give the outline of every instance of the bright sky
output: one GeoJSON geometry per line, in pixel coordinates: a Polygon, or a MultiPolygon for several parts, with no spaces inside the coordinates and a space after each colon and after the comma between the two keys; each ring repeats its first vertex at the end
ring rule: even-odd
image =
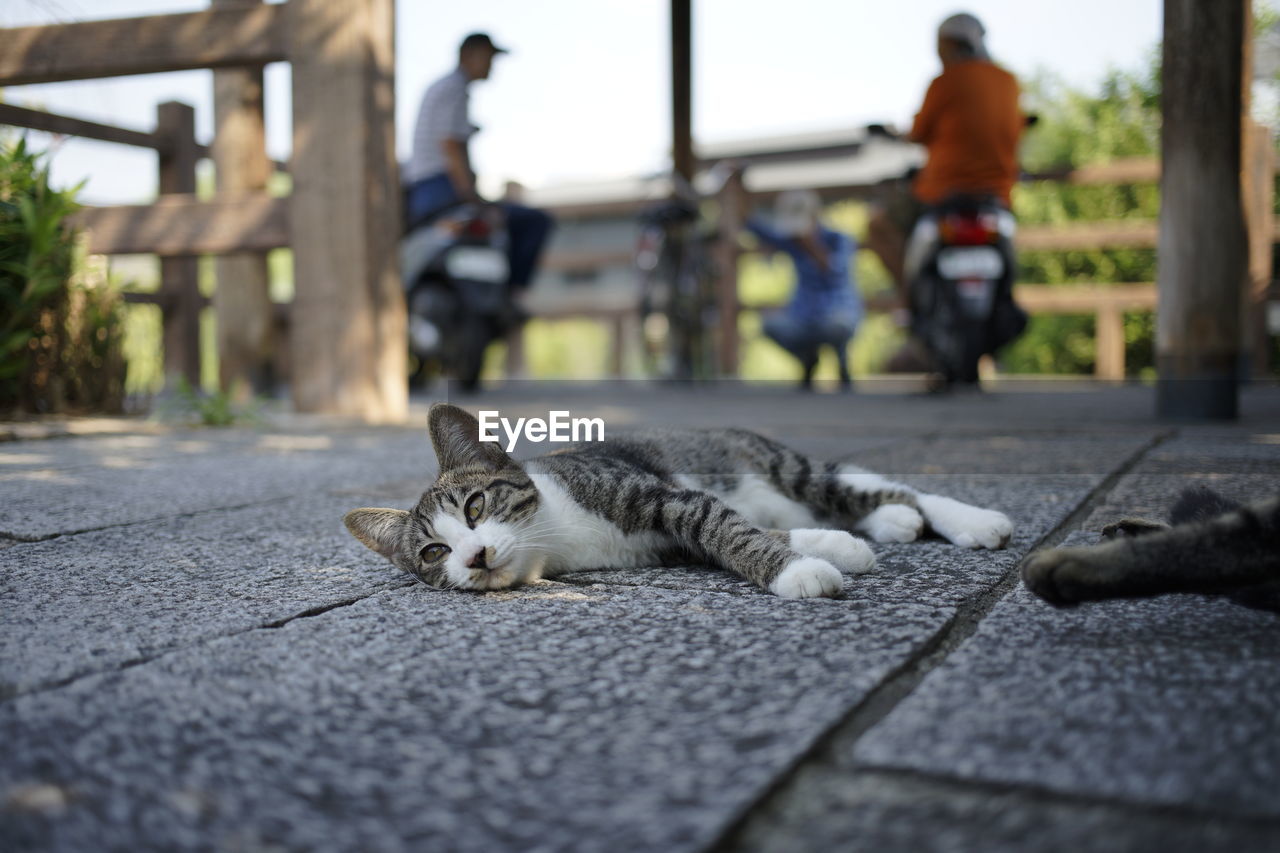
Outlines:
{"type": "MultiPolygon", "coordinates": [[[[1161,35],[1161,0],[770,0],[694,0],[694,138],[711,142],[880,123],[908,124],[939,64],[934,53],[934,28],[944,17],[963,8],[984,20],[993,57],[1023,78],[1046,70],[1079,87],[1092,88],[1110,68],[1140,68],[1161,35]]],[[[651,173],[663,168],[669,144],[668,0],[397,0],[397,139],[401,159],[407,157],[418,100],[430,81],[452,69],[459,40],[473,30],[486,30],[513,54],[498,58],[491,79],[472,86],[472,119],[484,129],[474,140],[472,157],[489,192],[509,178],[533,186],[651,173]]],[[[211,72],[197,71],[6,89],[6,100],[137,129],[151,128],[157,103],[175,98],[195,105],[201,141],[212,137],[211,72]]],[[[67,139],[53,161],[55,181],[69,183],[89,179],[82,198],[91,204],[147,201],[155,191],[155,154],[103,143],[67,139]]],[[[197,10],[207,4],[199,0],[0,0],[0,27],[197,10]]],[[[290,143],[289,70],[285,63],[267,67],[268,146],[274,158],[287,159],[290,143]]]]}

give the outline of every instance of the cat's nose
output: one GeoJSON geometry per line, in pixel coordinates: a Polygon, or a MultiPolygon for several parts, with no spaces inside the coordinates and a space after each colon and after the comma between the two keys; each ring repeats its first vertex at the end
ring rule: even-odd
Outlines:
{"type": "Polygon", "coordinates": [[[487,548],[482,547],[471,556],[466,563],[467,568],[487,569],[487,560],[486,556],[487,548]]]}

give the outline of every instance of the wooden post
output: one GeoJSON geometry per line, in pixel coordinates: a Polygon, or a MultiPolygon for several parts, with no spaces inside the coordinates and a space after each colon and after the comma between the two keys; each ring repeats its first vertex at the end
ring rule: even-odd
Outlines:
{"type": "Polygon", "coordinates": [[[612,337],[609,362],[609,373],[612,378],[618,379],[624,376],[625,356],[627,337],[626,313],[615,313],[608,321],[607,326],[612,337]]]}
{"type": "Polygon", "coordinates": [[[1265,314],[1267,297],[1273,274],[1274,217],[1273,213],[1275,162],[1270,128],[1249,120],[1245,133],[1242,185],[1249,249],[1248,282],[1243,295],[1244,339],[1248,361],[1255,376],[1265,376],[1269,368],[1269,344],[1265,314]]]}
{"type": "Polygon", "coordinates": [[[1122,381],[1125,377],[1125,345],[1123,329],[1123,314],[1118,304],[1099,305],[1096,314],[1095,344],[1096,352],[1095,377],[1102,380],[1113,381],[1122,381]]]}
{"type": "MultiPolygon", "coordinates": [[[[275,322],[268,291],[269,279],[265,252],[226,254],[216,259],[217,284],[213,299],[216,318],[220,387],[242,399],[253,393],[269,393],[273,390],[270,363],[275,322]]],[[[265,191],[272,167],[266,151],[263,99],[263,68],[259,66],[214,71],[215,135],[212,150],[219,192],[265,191]]],[[[244,0],[213,0],[213,5],[244,5],[244,0]]]]}
{"type": "Polygon", "coordinates": [[[1246,274],[1247,249],[1240,191],[1242,88],[1242,53],[1248,0],[1224,0],[1208,3],[1197,0],[1164,0],[1162,83],[1162,205],[1158,250],[1159,311],[1157,317],[1157,413],[1167,417],[1230,419],[1237,417],[1241,290],[1246,274]]]}
{"type": "Polygon", "coordinates": [[[692,48],[691,0],[671,0],[671,60],[673,159],[674,170],[687,180],[692,180],[694,172],[694,157],[692,139],[692,100],[691,96],[692,48]]]}
{"type": "Polygon", "coordinates": [[[742,169],[734,169],[719,192],[719,218],[716,251],[716,299],[718,323],[717,357],[720,376],[732,377],[737,375],[739,364],[739,347],[738,324],[739,307],[738,290],[739,234],[743,226],[747,202],[742,169]]]}
{"type": "Polygon", "coordinates": [[[290,333],[293,399],[297,410],[353,416],[372,422],[399,422],[407,416],[407,340],[406,311],[399,277],[397,243],[400,231],[400,195],[394,147],[394,0],[290,0],[290,57],[293,79],[293,136],[291,216],[296,286],[290,333]]]}
{"type": "MultiPolygon", "coordinates": [[[[180,377],[197,389],[200,384],[200,313],[202,301],[198,286],[197,257],[190,255],[161,257],[160,303],[163,320],[163,359],[166,387],[180,377]]],[[[157,107],[156,137],[159,144],[159,190],[161,194],[194,193],[196,188],[196,164],[199,156],[194,127],[194,108],[180,102],[164,102],[157,107]]]]}

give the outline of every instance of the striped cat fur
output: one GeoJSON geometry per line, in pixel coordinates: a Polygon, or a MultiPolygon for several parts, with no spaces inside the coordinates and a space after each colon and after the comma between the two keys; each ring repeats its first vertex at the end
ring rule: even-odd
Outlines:
{"type": "Polygon", "coordinates": [[[867,542],[849,533],[854,530],[878,542],[912,542],[929,528],[960,547],[1003,548],[1013,529],[1003,513],[920,492],[854,466],[816,461],[764,436],[742,429],[691,431],[653,429],[565,447],[526,462],[515,461],[494,442],[479,442],[479,424],[473,416],[456,406],[436,404],[429,413],[429,431],[441,468],[437,479],[411,510],[364,508],[346,513],[345,524],[357,540],[432,587],[480,590],[500,589],[573,570],[708,563],[725,568],[787,599],[840,595],[844,574],[872,571],[876,559],[867,542]]]}

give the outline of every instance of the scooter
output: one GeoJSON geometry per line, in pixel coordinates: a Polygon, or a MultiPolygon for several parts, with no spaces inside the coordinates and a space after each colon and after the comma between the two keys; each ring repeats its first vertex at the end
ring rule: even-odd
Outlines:
{"type": "MultiPolygon", "coordinates": [[[[908,240],[904,264],[911,332],[929,352],[939,370],[940,390],[962,384],[977,386],[979,358],[992,353],[1021,334],[1027,325],[1027,315],[1013,300],[1012,290],[1016,264],[1013,244],[1016,233],[1016,218],[1004,203],[991,195],[956,195],[920,215],[908,240]]],[[[867,125],[867,134],[900,141],[903,137],[882,125],[867,125]]],[[[1027,128],[1037,125],[1039,117],[1031,113],[1023,118],[1027,128]]],[[[918,170],[913,168],[904,178],[910,182],[918,170]]]]}
{"type": "Polygon", "coordinates": [[[410,384],[423,385],[439,374],[450,377],[468,391],[477,389],[485,351],[490,343],[503,337],[518,321],[518,312],[510,296],[506,225],[500,208],[489,205],[460,205],[416,224],[400,242],[402,279],[407,301],[410,351],[418,362],[410,384]]]}
{"type": "Polygon", "coordinates": [[[1013,300],[1015,217],[1000,201],[992,197],[956,196],[929,210],[918,219],[907,246],[905,269],[907,279],[912,333],[927,349],[938,366],[944,387],[978,383],[978,360],[1016,338],[1026,328],[1027,316],[1013,300]]]}

